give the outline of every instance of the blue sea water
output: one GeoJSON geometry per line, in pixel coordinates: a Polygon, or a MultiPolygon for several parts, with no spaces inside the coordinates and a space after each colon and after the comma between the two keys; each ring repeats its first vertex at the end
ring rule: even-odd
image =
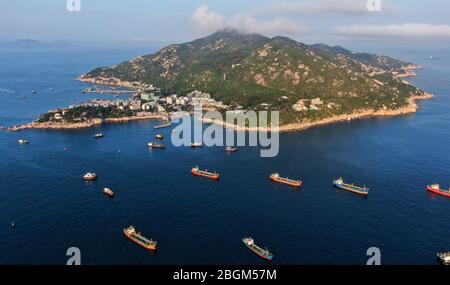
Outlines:
{"type": "MultiPolygon", "coordinates": [[[[448,219],[450,199],[429,194],[424,189],[427,184],[437,182],[450,188],[449,166],[450,162],[450,51],[442,51],[432,60],[428,59],[430,51],[416,51],[387,51],[391,54],[424,66],[411,82],[436,96],[433,100],[420,103],[422,109],[416,114],[392,118],[376,118],[329,125],[295,133],[281,134],[280,154],[274,158],[260,158],[258,148],[243,148],[230,156],[221,147],[196,149],[172,147],[169,142],[166,150],[148,150],[145,144],[159,132],[170,138],[170,129],[154,130],[155,121],[143,121],[124,124],[105,125],[91,129],[71,131],[45,131],[29,130],[18,133],[0,132],[0,264],[66,264],[68,247],[79,247],[83,264],[265,264],[242,244],[241,239],[251,235],[259,245],[268,247],[274,254],[273,264],[366,264],[368,247],[379,247],[383,264],[436,264],[435,253],[450,250],[448,219]],[[125,239],[121,229],[132,224],[146,236],[158,240],[158,251],[150,253],[125,239]],[[367,198],[333,188],[331,182],[341,175],[349,181],[370,186],[371,192],[367,198]],[[306,185],[300,190],[268,182],[268,175],[278,170],[282,175],[302,179],[306,185]],[[217,182],[191,177],[189,170],[195,165],[221,172],[221,180],[217,182]],[[100,180],[86,184],[80,177],[87,171],[97,172],[100,180]],[[102,187],[109,187],[117,193],[115,199],[108,199],[101,192],[102,187]],[[101,140],[93,140],[93,134],[101,132],[106,136],[101,140]],[[19,138],[31,140],[29,145],[18,145],[19,138]]],[[[47,110],[85,101],[100,96],[82,94],[81,90],[89,85],[74,80],[78,75],[98,66],[108,66],[151,51],[135,50],[58,49],[22,50],[1,49],[0,54],[0,125],[7,126],[29,122],[47,110]]]]}

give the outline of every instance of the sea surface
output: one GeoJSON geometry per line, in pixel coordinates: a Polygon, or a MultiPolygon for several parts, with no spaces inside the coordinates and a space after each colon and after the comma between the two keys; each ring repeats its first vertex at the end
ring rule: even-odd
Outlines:
{"type": "MultiPolygon", "coordinates": [[[[422,65],[417,77],[409,81],[435,95],[435,99],[419,103],[422,109],[416,114],[391,118],[367,119],[319,127],[301,132],[280,134],[280,154],[273,158],[260,158],[258,147],[241,148],[230,156],[221,147],[194,149],[173,147],[169,140],[171,129],[153,130],[158,121],[144,121],[102,126],[90,129],[70,131],[46,131],[30,130],[17,133],[0,131],[0,264],[66,264],[68,247],[79,247],[82,264],[266,264],[249,250],[241,242],[242,237],[252,236],[258,245],[268,248],[274,255],[273,264],[365,264],[367,248],[374,247],[380,248],[382,264],[437,264],[435,256],[437,252],[450,250],[450,230],[449,223],[450,199],[429,194],[424,190],[427,183],[440,182],[444,188],[450,187],[450,50],[392,50],[385,53],[422,65]],[[122,229],[132,223],[144,235],[158,241],[158,251],[151,253],[124,238],[122,229]],[[370,186],[371,192],[367,198],[332,188],[332,180],[341,176],[349,182],[370,186]],[[300,190],[269,182],[268,176],[274,171],[304,181],[304,187],[300,190]],[[195,165],[220,172],[222,177],[219,182],[192,177],[189,171],[195,165]],[[158,133],[166,135],[167,150],[148,150],[145,145],[158,133]],[[99,174],[99,181],[87,184],[80,177],[89,171],[99,174]],[[117,196],[110,200],[101,193],[102,187],[110,187],[117,196]],[[93,140],[93,134],[101,132],[106,136],[101,140],[93,140]],[[30,145],[20,145],[16,142],[22,138],[29,140],[30,145]]],[[[95,67],[113,65],[153,50],[97,49],[65,49],[16,50],[0,49],[0,125],[7,126],[29,122],[50,109],[66,106],[102,96],[97,94],[83,95],[80,90],[90,86],[75,80],[77,76],[95,67]]]]}

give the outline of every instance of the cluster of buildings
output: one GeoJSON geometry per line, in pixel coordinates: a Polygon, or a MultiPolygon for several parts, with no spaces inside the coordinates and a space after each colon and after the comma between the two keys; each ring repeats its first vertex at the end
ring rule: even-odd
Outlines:
{"type": "Polygon", "coordinates": [[[161,110],[174,111],[189,110],[193,106],[200,104],[204,107],[208,108],[227,109],[228,106],[219,101],[214,100],[209,93],[204,93],[197,90],[189,93],[185,96],[180,96],[176,94],[172,94],[167,96],[161,96],[154,92],[144,92],[139,94],[138,97],[142,102],[142,109],[145,111],[150,111],[155,110],[159,112],[161,110]]]}
{"type": "Polygon", "coordinates": [[[292,107],[295,111],[301,112],[310,110],[317,111],[320,109],[320,105],[321,107],[324,103],[320,98],[316,98],[311,100],[305,99],[301,99],[296,102],[292,107]],[[307,105],[308,101],[309,103],[307,107],[307,105]]]}
{"type": "Polygon", "coordinates": [[[63,113],[70,109],[77,107],[101,107],[105,108],[110,107],[116,107],[121,110],[126,110],[152,112],[166,112],[188,110],[192,109],[193,106],[200,104],[204,107],[207,108],[228,109],[228,106],[219,101],[214,100],[209,93],[204,93],[197,90],[190,93],[185,96],[178,96],[177,94],[173,94],[166,96],[161,95],[160,91],[156,89],[146,89],[146,91],[141,91],[129,99],[123,100],[96,99],[77,105],[71,105],[68,109],[51,111],[54,115],[54,119],[61,119],[64,115],[63,113]]]}

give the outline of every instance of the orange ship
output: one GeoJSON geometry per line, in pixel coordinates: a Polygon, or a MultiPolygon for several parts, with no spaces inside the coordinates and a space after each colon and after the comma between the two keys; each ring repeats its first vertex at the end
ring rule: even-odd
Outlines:
{"type": "Polygon", "coordinates": [[[128,228],[123,229],[124,235],[132,241],[145,248],[149,250],[156,250],[157,241],[150,240],[144,237],[138,232],[137,233],[134,227],[130,225],[128,228]]]}
{"type": "Polygon", "coordinates": [[[199,176],[215,180],[218,180],[220,176],[220,174],[216,173],[217,172],[211,173],[206,170],[200,170],[198,166],[191,169],[191,173],[196,176],[199,176]]]}
{"type": "Polygon", "coordinates": [[[272,174],[271,174],[270,178],[272,181],[284,184],[295,187],[301,187],[303,184],[303,182],[299,180],[292,180],[288,178],[285,178],[281,177],[278,173],[274,173],[272,174]]]}

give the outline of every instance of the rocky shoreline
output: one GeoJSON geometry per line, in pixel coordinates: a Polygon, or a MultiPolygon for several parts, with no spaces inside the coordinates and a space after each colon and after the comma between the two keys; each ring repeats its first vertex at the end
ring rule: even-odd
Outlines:
{"type": "Polygon", "coordinates": [[[14,126],[6,129],[8,131],[17,132],[23,130],[31,129],[54,130],[68,130],[81,129],[88,128],[101,125],[107,123],[121,123],[133,121],[143,120],[160,119],[164,119],[165,117],[161,115],[151,114],[153,115],[143,115],[130,117],[116,118],[98,119],[94,119],[89,121],[77,123],[69,123],[63,122],[59,123],[53,122],[43,122],[45,123],[34,122],[27,124],[18,126],[14,126]]]}
{"type": "Polygon", "coordinates": [[[397,116],[415,113],[418,111],[419,107],[416,101],[423,100],[429,100],[435,96],[426,93],[425,95],[410,97],[408,106],[395,110],[363,110],[357,111],[351,114],[346,114],[332,117],[316,121],[304,121],[302,122],[283,125],[277,128],[249,127],[244,127],[228,124],[222,121],[216,121],[203,118],[202,122],[210,124],[217,124],[229,129],[237,131],[248,131],[252,132],[256,131],[273,132],[271,131],[286,132],[291,132],[305,130],[313,127],[354,120],[359,119],[375,117],[388,117],[397,116]]]}

